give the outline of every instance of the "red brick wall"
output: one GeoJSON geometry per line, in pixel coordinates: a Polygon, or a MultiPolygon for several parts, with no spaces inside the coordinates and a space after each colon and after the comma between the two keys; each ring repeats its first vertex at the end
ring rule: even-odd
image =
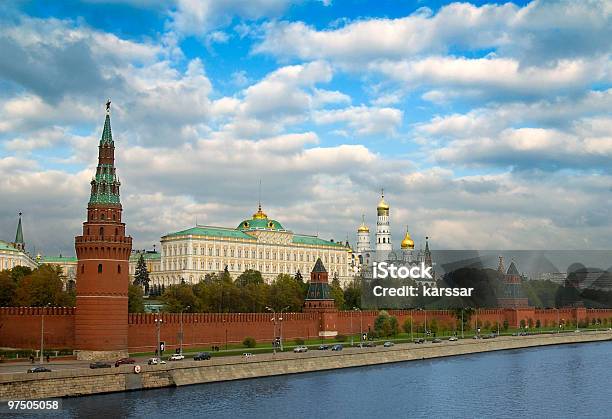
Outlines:
{"type": "Polygon", "coordinates": [[[44,312],[44,348],[74,348],[74,319],[75,307],[53,307],[49,308],[37,307],[1,307],[0,312],[0,347],[23,348],[40,348],[41,338],[41,324],[42,316],[44,312]]]}
{"type": "MultiPolygon", "coordinates": [[[[40,348],[40,337],[41,315],[45,311],[45,348],[74,348],[75,308],[0,307],[0,347],[25,348],[40,348]]],[[[223,347],[227,338],[228,343],[241,342],[248,335],[260,342],[271,341],[273,336],[272,313],[183,314],[184,346],[209,347],[214,344],[223,347]]],[[[522,320],[532,319],[533,325],[539,319],[542,326],[551,326],[557,323],[557,310],[521,309],[484,309],[478,311],[478,321],[481,326],[488,322],[492,325],[497,321],[507,320],[512,328],[518,326],[522,320]]],[[[128,314],[128,343],[131,352],[153,351],[157,341],[155,314],[128,314]]],[[[283,337],[288,340],[298,337],[307,338],[317,337],[320,325],[319,313],[283,313],[283,337]]],[[[325,323],[333,323],[340,334],[358,333],[360,329],[360,318],[362,318],[364,332],[372,328],[378,311],[355,312],[344,311],[336,313],[326,313],[325,323]]],[[[412,317],[415,325],[422,327],[426,315],[428,323],[435,318],[438,325],[445,324],[450,330],[456,322],[453,311],[430,311],[389,310],[390,314],[397,317],[400,327],[406,319],[412,317]]],[[[165,341],[170,352],[179,344],[180,314],[162,314],[161,340],[165,341]]],[[[579,320],[612,318],[612,309],[591,310],[579,309],[559,309],[559,319],[574,322],[577,316],[579,320]]],[[[473,315],[471,319],[472,327],[477,316],[473,315]]]]}

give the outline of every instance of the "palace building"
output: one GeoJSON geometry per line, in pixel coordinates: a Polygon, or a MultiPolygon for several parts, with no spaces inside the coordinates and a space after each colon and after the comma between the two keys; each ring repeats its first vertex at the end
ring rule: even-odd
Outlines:
{"type": "Polygon", "coordinates": [[[161,249],[159,271],[150,273],[151,285],[166,286],[183,282],[194,283],[204,280],[206,274],[216,273],[227,269],[234,278],[249,269],[260,271],[266,281],[270,282],[279,274],[295,275],[298,271],[302,274],[307,274],[319,257],[328,267],[331,278],[337,278],[343,283],[353,278],[352,251],[348,243],[325,240],[313,235],[298,234],[286,229],[279,221],[269,218],[263,211],[260,204],[258,210],[250,218],[240,222],[236,228],[197,225],[188,229],[168,234],[161,238],[161,249]]]}
{"type": "Polygon", "coordinates": [[[0,240],[0,271],[4,270],[8,270],[18,266],[28,267],[34,270],[38,265],[36,261],[30,254],[26,252],[25,243],[23,234],[21,214],[19,212],[19,219],[17,227],[15,242],[8,242],[0,240]]]}

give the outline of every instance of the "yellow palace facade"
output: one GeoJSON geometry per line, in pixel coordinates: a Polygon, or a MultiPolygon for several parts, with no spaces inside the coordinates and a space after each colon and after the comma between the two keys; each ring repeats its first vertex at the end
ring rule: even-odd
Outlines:
{"type": "Polygon", "coordinates": [[[227,268],[234,279],[247,269],[259,270],[268,283],[281,273],[294,275],[299,271],[306,280],[316,260],[320,257],[330,273],[330,278],[337,277],[343,284],[353,278],[354,270],[353,255],[348,243],[335,242],[310,235],[298,234],[286,229],[277,221],[269,218],[262,210],[260,204],[258,211],[249,219],[243,221],[235,228],[204,226],[197,225],[189,229],[165,235],[161,239],[161,250],[159,270],[150,274],[151,285],[162,285],[166,286],[181,283],[196,283],[204,279],[206,274],[220,272],[227,268]]]}

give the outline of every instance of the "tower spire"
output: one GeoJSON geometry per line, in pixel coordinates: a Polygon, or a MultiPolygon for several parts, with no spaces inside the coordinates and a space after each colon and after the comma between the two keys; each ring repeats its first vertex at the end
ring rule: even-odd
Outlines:
{"type": "Polygon", "coordinates": [[[15,247],[22,251],[25,249],[25,245],[22,228],[22,212],[19,212],[19,218],[18,223],[15,240],[15,247]]]}
{"type": "Polygon", "coordinates": [[[116,170],[114,164],[114,142],[112,137],[112,133],[110,119],[110,108],[111,102],[110,99],[106,102],[106,112],[103,130],[99,145],[99,152],[98,165],[95,176],[91,182],[91,191],[90,204],[111,204],[120,205],[120,183],[116,175],[116,170]]]}

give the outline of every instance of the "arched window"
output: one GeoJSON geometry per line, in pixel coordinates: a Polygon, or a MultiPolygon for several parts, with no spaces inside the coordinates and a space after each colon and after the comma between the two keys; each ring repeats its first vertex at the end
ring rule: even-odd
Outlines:
{"type": "Polygon", "coordinates": [[[121,265],[117,265],[117,273],[120,274],[121,274],[121,265]]]}
{"type": "Polygon", "coordinates": [[[114,213],[112,219],[113,217],[113,221],[117,220],[116,219],[116,215],[114,213]]]}
{"type": "Polygon", "coordinates": [[[105,215],[103,212],[101,215],[101,220],[105,220],[105,215]]]}
{"type": "Polygon", "coordinates": [[[104,228],[102,227],[100,227],[99,234],[101,236],[105,235],[104,234],[104,228]]]}
{"type": "Polygon", "coordinates": [[[118,228],[116,228],[115,231],[115,236],[119,235],[118,234],[118,228]]]}
{"type": "Polygon", "coordinates": [[[84,265],[85,264],[81,265],[81,272],[83,275],[84,271],[84,265]]]}
{"type": "Polygon", "coordinates": [[[98,267],[98,273],[102,273],[102,264],[99,264],[98,267]]]}

